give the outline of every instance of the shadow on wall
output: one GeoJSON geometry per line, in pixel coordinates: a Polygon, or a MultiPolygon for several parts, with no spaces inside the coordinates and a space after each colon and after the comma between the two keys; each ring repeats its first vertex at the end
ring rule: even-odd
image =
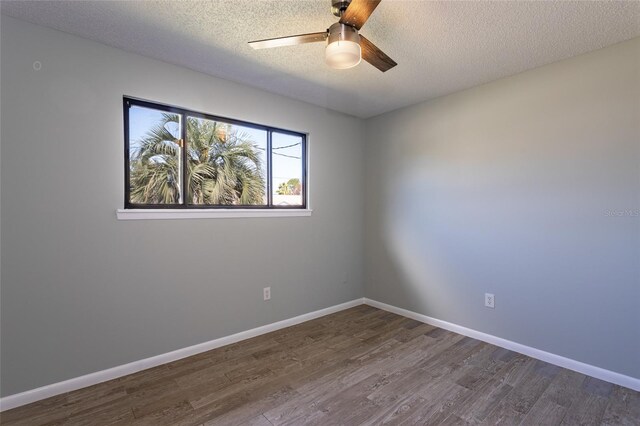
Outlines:
{"type": "Polygon", "coordinates": [[[463,321],[465,312],[458,296],[456,284],[465,280],[464,271],[457,270],[447,257],[453,251],[462,251],[469,246],[463,243],[469,236],[457,235],[447,223],[451,216],[443,212],[439,212],[436,204],[430,203],[438,189],[423,164],[405,169],[392,180],[389,185],[390,200],[384,211],[382,219],[382,236],[385,253],[399,278],[394,281],[394,299],[407,303],[408,309],[441,319],[453,317],[463,321]],[[446,306],[446,316],[438,316],[441,312],[446,306]]]}
{"type": "Polygon", "coordinates": [[[583,350],[573,330],[583,327],[587,316],[621,317],[625,314],[605,306],[595,308],[586,299],[617,275],[626,280],[619,272],[632,263],[633,251],[620,251],[620,242],[633,243],[633,236],[625,235],[624,225],[607,219],[594,195],[566,191],[562,185],[521,185],[522,176],[506,176],[489,166],[476,165],[477,177],[461,176],[455,160],[438,159],[437,164],[418,158],[396,173],[386,184],[387,202],[380,218],[382,249],[397,278],[393,282],[392,292],[385,299],[414,311],[482,331],[546,348],[549,340],[561,341],[568,350],[583,350]],[[497,310],[487,310],[483,305],[484,292],[496,293],[497,310]]]}

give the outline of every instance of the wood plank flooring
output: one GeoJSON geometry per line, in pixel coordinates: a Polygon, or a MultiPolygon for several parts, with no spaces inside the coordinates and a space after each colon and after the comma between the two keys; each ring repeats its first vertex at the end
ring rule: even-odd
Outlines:
{"type": "Polygon", "coordinates": [[[640,393],[561,368],[482,342],[361,304],[354,308],[118,379],[0,413],[1,425],[249,425],[260,426],[283,425],[353,425],[408,424],[445,425],[640,425],[640,393]]]}

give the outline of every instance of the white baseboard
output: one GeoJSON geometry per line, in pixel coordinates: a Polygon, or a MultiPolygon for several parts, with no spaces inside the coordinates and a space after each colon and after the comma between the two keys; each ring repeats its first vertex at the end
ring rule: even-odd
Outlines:
{"type": "Polygon", "coordinates": [[[174,361],[247,339],[271,332],[363,304],[365,299],[361,298],[344,303],[248,330],[185,348],[100,371],[8,396],[0,398],[0,411],[4,411],[57,395],[100,383],[174,361]]]}
{"type": "Polygon", "coordinates": [[[370,299],[365,298],[364,303],[371,306],[403,316],[485,342],[507,349],[565,368],[615,384],[638,391],[640,391],[640,379],[625,375],[541,350],[465,327],[437,319],[428,316],[404,309],[370,299]]]}

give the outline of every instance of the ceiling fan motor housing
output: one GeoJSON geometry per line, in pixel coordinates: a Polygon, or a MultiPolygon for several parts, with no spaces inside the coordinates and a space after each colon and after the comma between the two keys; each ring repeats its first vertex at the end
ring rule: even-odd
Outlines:
{"type": "Polygon", "coordinates": [[[360,44],[360,37],[356,28],[345,24],[342,24],[338,22],[330,26],[328,30],[329,35],[328,38],[328,44],[340,41],[349,41],[360,44]]]}

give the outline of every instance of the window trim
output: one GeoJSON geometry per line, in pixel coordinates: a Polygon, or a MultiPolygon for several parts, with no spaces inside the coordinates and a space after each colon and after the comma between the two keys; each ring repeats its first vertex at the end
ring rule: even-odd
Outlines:
{"type": "Polygon", "coordinates": [[[158,220],[167,219],[171,220],[176,219],[208,219],[231,218],[244,218],[303,217],[312,215],[312,209],[116,209],[116,216],[118,220],[158,220]]]}
{"type": "Polygon", "coordinates": [[[205,113],[128,96],[123,96],[124,138],[124,209],[117,209],[118,219],[161,219],[156,215],[166,213],[164,218],[171,219],[182,217],[192,218],[217,217],[254,217],[277,216],[309,216],[311,211],[308,207],[308,133],[299,132],[205,113]],[[186,200],[187,196],[186,160],[187,154],[186,120],[187,116],[222,122],[266,131],[267,135],[266,162],[267,176],[267,205],[189,205],[186,200]],[[184,145],[181,151],[182,159],[182,184],[183,204],[136,204],[130,202],[130,165],[129,110],[130,106],[135,106],[180,114],[182,118],[181,137],[184,145]],[[271,148],[272,136],[273,132],[301,137],[302,175],[302,205],[287,206],[273,205],[272,182],[272,152],[271,148]],[[273,212],[289,212],[298,214],[288,214],[278,215],[273,212]],[[202,212],[195,215],[186,215],[185,212],[202,212]],[[234,210],[237,214],[225,214],[234,210]],[[150,214],[140,214],[146,211],[150,214]],[[128,216],[128,212],[134,213],[128,216]]]}

